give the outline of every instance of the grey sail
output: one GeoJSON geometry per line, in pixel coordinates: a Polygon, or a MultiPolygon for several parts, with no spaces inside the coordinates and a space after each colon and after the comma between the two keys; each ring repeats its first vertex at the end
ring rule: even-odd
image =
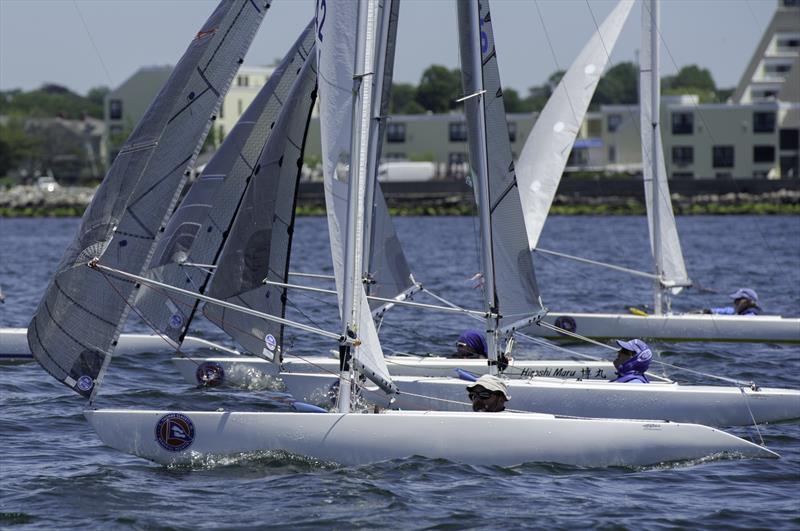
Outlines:
{"type": "MultiPolygon", "coordinates": [[[[365,202],[368,207],[365,213],[365,231],[369,238],[367,242],[368,250],[365,254],[365,275],[369,280],[365,287],[368,295],[384,298],[393,298],[414,288],[415,284],[400,242],[398,238],[377,178],[367,181],[365,202]]],[[[385,134],[389,109],[393,71],[400,0],[384,0],[380,11],[379,52],[382,61],[378,64],[383,67],[383,72],[377,71],[374,82],[376,93],[381,95],[374,113],[377,117],[378,129],[377,135],[373,138],[375,155],[370,158],[370,175],[376,175],[381,154],[382,140],[385,134]]],[[[379,313],[388,306],[385,302],[371,300],[370,306],[374,314],[379,313]]]]}
{"type": "MultiPolygon", "coordinates": [[[[212,273],[209,269],[184,264],[215,264],[245,192],[247,184],[260,169],[259,158],[267,142],[275,131],[274,126],[304,65],[314,48],[313,20],[305,29],[237,122],[173,215],[156,247],[147,276],[162,283],[204,293],[212,273]]],[[[197,307],[197,300],[159,289],[143,286],[137,295],[136,306],[147,323],[177,345],[182,341],[197,307]]]]}
{"type": "MultiPolygon", "coordinates": [[[[480,97],[465,99],[465,105],[471,165],[475,165],[480,149],[486,149],[487,157],[491,250],[494,278],[484,278],[485,282],[494,282],[495,301],[494,305],[501,315],[500,327],[506,327],[543,311],[534,270],[532,255],[529,249],[510,143],[493,34],[488,0],[479,0],[480,44],[480,63],[473,56],[473,46],[466,31],[459,31],[463,83],[467,94],[471,92],[470,87],[481,87],[486,92],[480,97]],[[481,98],[484,99],[483,112],[486,134],[486,147],[479,145],[481,98]],[[481,64],[481,69],[472,68],[473,64],[481,64]]],[[[469,24],[466,2],[458,2],[458,25],[463,28],[469,24]]]]}
{"type": "Polygon", "coordinates": [[[177,202],[180,191],[214,118],[220,103],[248,48],[271,1],[225,0],[219,5],[194,38],[167,81],[122,148],[84,215],[76,238],[66,251],[29,326],[28,343],[35,358],[54,377],[83,396],[93,398],[102,380],[137,287],[133,282],[92,271],[86,264],[96,258],[105,265],[136,274],[143,272],[152,255],[156,238],[177,202]]]}
{"type": "MultiPolygon", "coordinates": [[[[217,264],[216,270],[208,292],[210,296],[283,318],[285,307],[285,289],[262,284],[264,279],[285,283],[287,280],[297,192],[303,160],[303,152],[312,110],[316,99],[316,60],[305,61],[258,163],[259,169],[250,182],[217,264]]],[[[273,360],[282,341],[282,325],[206,303],[203,313],[250,352],[273,360]]],[[[313,31],[311,52],[313,58],[313,31]]]]}

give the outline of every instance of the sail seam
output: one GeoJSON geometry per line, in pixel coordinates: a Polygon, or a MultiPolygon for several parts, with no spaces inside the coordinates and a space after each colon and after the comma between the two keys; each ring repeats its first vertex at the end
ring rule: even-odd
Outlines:
{"type": "Polygon", "coordinates": [[[213,51],[209,59],[204,68],[207,68],[211,64],[219,50],[225,42],[228,36],[233,29],[240,17],[247,4],[243,3],[237,13],[233,19],[229,24],[225,32],[221,37],[217,45],[213,51]]]}
{"type": "Polygon", "coordinates": [[[197,70],[197,71],[201,78],[207,85],[208,87],[215,95],[218,99],[220,97],[220,93],[207,78],[202,70],[201,70],[198,65],[197,70]]]}
{"type": "Polygon", "coordinates": [[[196,102],[199,101],[202,96],[211,89],[207,88],[202,91],[196,96],[192,99],[184,106],[177,111],[167,122],[167,124],[171,124],[174,120],[188,108],[196,102]]]}
{"type": "Polygon", "coordinates": [[[137,198],[130,202],[129,206],[126,209],[127,211],[132,213],[131,209],[135,205],[141,200],[145,198],[151,192],[165,180],[169,177],[177,170],[184,166],[192,159],[192,154],[181,161],[172,168],[162,177],[155,182],[148,188],[141,193],[137,198]]]}
{"type": "Polygon", "coordinates": [[[493,205],[490,210],[491,213],[494,213],[494,211],[503,201],[513,188],[517,186],[516,176],[515,175],[511,182],[500,195],[493,205]]]}

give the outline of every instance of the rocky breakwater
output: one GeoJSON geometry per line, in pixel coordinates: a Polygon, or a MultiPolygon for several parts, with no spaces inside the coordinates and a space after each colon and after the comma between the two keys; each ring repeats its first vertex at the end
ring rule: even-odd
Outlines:
{"type": "Polygon", "coordinates": [[[72,187],[28,185],[21,185],[8,188],[0,189],[0,216],[41,216],[45,217],[66,216],[80,216],[91,201],[96,189],[97,188],[76,186],[72,187]]]}

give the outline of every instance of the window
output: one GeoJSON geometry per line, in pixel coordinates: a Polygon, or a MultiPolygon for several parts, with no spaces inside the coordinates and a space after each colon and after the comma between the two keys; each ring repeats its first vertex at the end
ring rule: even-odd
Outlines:
{"type": "Polygon", "coordinates": [[[219,125],[218,130],[218,144],[221,144],[225,137],[225,129],[223,125],[219,125]]]}
{"type": "Polygon", "coordinates": [[[452,142],[463,142],[467,140],[467,127],[465,122],[450,122],[449,125],[449,140],[452,142]]]}
{"type": "Polygon", "coordinates": [[[589,119],[588,122],[588,136],[594,138],[601,137],[602,133],[602,120],[596,119],[589,119]]]}
{"type": "Polygon", "coordinates": [[[693,134],[693,113],[677,112],[672,114],[672,135],[689,135],[693,134]]]}
{"type": "Polygon", "coordinates": [[[790,156],[780,156],[780,164],[781,176],[785,178],[797,178],[800,174],[800,159],[797,155],[790,156]]]}
{"type": "Polygon", "coordinates": [[[773,163],[775,160],[775,147],[770,145],[757,145],[753,147],[753,163],[773,163]]]}
{"type": "Polygon", "coordinates": [[[509,141],[513,143],[514,142],[516,141],[517,135],[517,123],[515,122],[508,122],[509,141]]]}
{"type": "Polygon", "coordinates": [[[790,71],[791,67],[791,63],[774,63],[772,64],[768,64],[764,65],[764,72],[768,74],[782,74],[790,71]]]}
{"type": "Polygon", "coordinates": [[[387,124],[387,139],[386,139],[388,143],[400,143],[405,142],[406,130],[406,123],[391,123],[391,122],[387,124]]]}
{"type": "Polygon", "coordinates": [[[249,80],[248,76],[244,75],[240,75],[238,76],[237,77],[237,86],[242,87],[248,87],[249,85],[249,80]]]}
{"type": "Polygon", "coordinates": [[[237,101],[237,106],[238,114],[240,117],[243,111],[243,103],[241,99],[240,99],[238,100],[237,101]]]}
{"type": "Polygon", "coordinates": [[[109,100],[109,119],[114,120],[120,120],[123,118],[122,105],[122,101],[117,99],[109,100]]]}
{"type": "Polygon", "coordinates": [[[694,162],[693,146],[672,146],[672,163],[675,165],[680,167],[692,165],[694,162]]]}
{"type": "Polygon", "coordinates": [[[694,173],[692,172],[673,172],[672,175],[672,179],[693,179],[694,177],[694,173]]]}
{"type": "Polygon", "coordinates": [[[609,114],[607,118],[607,131],[611,133],[616,132],[620,126],[622,122],[622,115],[618,114],[609,114]]]}
{"type": "Polygon", "coordinates": [[[616,147],[612,145],[611,144],[608,148],[608,162],[612,163],[616,162],[616,147]]]}
{"type": "Polygon", "coordinates": [[[573,147],[572,151],[571,151],[566,165],[572,167],[584,167],[588,165],[589,159],[588,148],[577,148],[573,147]]]}
{"type": "Polygon", "coordinates": [[[223,101],[219,108],[218,118],[222,119],[223,118],[224,118],[223,112],[224,106],[224,99],[223,101]]]}
{"type": "Polygon", "coordinates": [[[712,152],[713,168],[730,168],[734,167],[734,147],[729,145],[724,145],[722,146],[713,146],[712,152]]]}
{"type": "Polygon", "coordinates": [[[751,89],[751,98],[754,100],[766,100],[777,99],[778,95],[778,91],[774,89],[751,89]]]}
{"type": "Polygon", "coordinates": [[[800,47],[800,38],[796,37],[784,37],[782,38],[778,38],[777,42],[777,46],[779,51],[786,50],[792,50],[796,49],[800,47]]]}
{"type": "Polygon", "coordinates": [[[719,172],[715,173],[715,178],[718,179],[731,179],[732,177],[732,173],[730,172],[719,172]]]}
{"type": "Polygon", "coordinates": [[[405,153],[397,152],[388,152],[382,157],[386,161],[404,161],[408,159],[405,153]]]}
{"type": "Polygon", "coordinates": [[[775,131],[775,112],[753,112],[753,133],[771,133],[775,131]]]}
{"type": "Polygon", "coordinates": [[[780,129],[780,150],[800,150],[800,129],[790,129],[780,129]]]}
{"type": "Polygon", "coordinates": [[[800,7],[800,0],[782,0],[782,2],[783,6],[788,8],[791,7],[800,7]]]}

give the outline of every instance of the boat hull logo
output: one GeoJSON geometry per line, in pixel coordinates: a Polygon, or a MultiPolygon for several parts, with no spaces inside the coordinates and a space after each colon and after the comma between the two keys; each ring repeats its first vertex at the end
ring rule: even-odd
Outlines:
{"type": "Polygon", "coordinates": [[[224,380],[224,368],[219,362],[207,361],[199,365],[196,371],[196,378],[199,385],[207,387],[216,387],[222,384],[224,380]]]}
{"type": "MultiPolygon", "coordinates": [[[[554,322],[555,326],[564,330],[568,332],[575,332],[577,328],[576,322],[573,317],[567,316],[559,316],[554,322]]],[[[559,331],[559,334],[565,335],[563,332],[559,331]]]]}
{"type": "Polygon", "coordinates": [[[193,423],[186,415],[175,413],[171,413],[161,417],[155,428],[155,434],[158,444],[167,451],[176,452],[182,451],[188,448],[194,442],[195,431],[193,423]]]}

